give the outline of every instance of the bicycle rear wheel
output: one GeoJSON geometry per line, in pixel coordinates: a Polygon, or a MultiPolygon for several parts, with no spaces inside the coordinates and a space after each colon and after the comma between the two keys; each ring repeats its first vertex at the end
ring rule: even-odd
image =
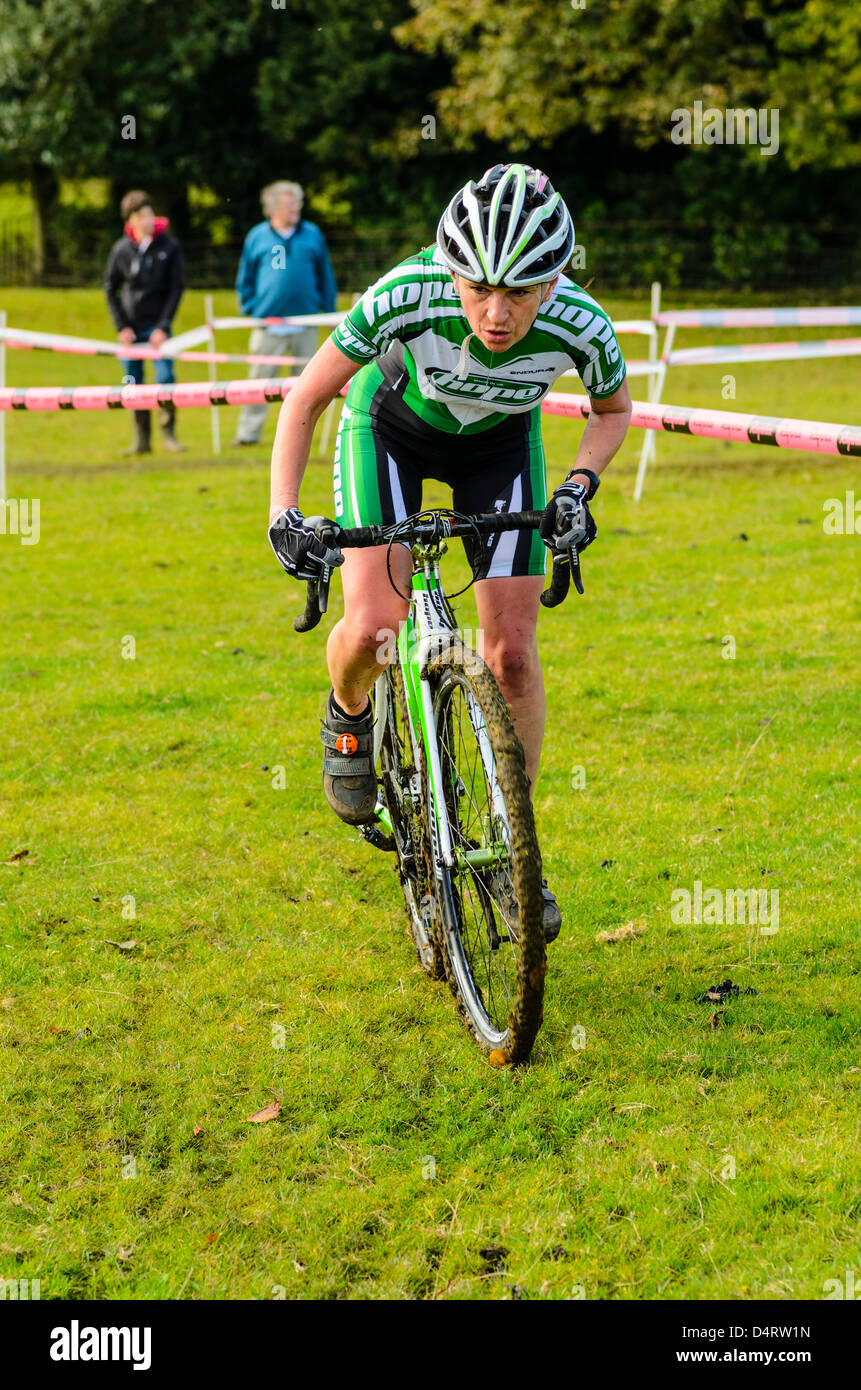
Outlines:
{"type": "Polygon", "coordinates": [[[445,970],[434,922],[436,912],[426,816],[426,777],[422,757],[417,768],[407,718],[403,673],[396,659],[385,673],[386,691],[386,719],[380,747],[379,762],[383,795],[393,826],[399,876],[404,898],[409,928],[420,963],[433,979],[444,979],[445,970]]]}
{"type": "Polygon", "coordinates": [[[541,1023],[546,965],[540,856],[522,747],[514,731],[508,708],[489,669],[474,652],[455,641],[444,653],[430,660],[428,670],[434,685],[434,714],[445,801],[455,864],[442,869],[439,922],[447,976],[464,1020],[480,1047],[500,1064],[526,1061],[541,1023]]]}

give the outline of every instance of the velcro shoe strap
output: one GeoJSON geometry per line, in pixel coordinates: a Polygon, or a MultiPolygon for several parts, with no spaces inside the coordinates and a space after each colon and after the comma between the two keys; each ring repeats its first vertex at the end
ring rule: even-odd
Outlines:
{"type": "Polygon", "coordinates": [[[321,740],[325,747],[336,749],[340,752],[346,752],[343,740],[355,739],[356,745],[356,753],[363,752],[368,753],[372,746],[372,730],[357,732],[352,730],[336,732],[323,725],[320,732],[321,740]]]}
{"type": "Polygon", "coordinates": [[[371,771],[371,765],[370,758],[356,755],[348,757],[337,756],[325,753],[323,761],[323,772],[331,776],[339,775],[346,776],[369,775],[371,771]]]}

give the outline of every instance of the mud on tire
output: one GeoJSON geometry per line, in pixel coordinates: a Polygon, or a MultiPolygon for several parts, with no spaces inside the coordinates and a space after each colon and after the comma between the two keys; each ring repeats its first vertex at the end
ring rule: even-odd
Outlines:
{"type": "MultiPolygon", "coordinates": [[[[439,892],[439,939],[447,977],[463,1020],[480,1047],[496,1059],[513,1064],[527,1060],[542,1020],[546,951],[544,936],[541,861],[522,746],[514,730],[509,710],[489,669],[475,652],[455,638],[429,659],[428,672],[434,685],[434,710],[452,839],[463,847],[476,848],[499,831],[500,818],[481,814],[479,782],[484,769],[475,728],[483,725],[493,756],[497,787],[505,806],[507,859],[502,868],[490,874],[465,867],[461,872],[443,869],[439,892]],[[513,890],[519,908],[516,942],[509,935],[501,906],[513,890]]],[[[488,808],[493,804],[485,778],[488,808]]]]}

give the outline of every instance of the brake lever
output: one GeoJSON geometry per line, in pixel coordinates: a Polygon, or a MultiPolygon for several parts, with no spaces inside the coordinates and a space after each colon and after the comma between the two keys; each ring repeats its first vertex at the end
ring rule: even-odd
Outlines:
{"type": "Polygon", "coordinates": [[[578,594],[583,595],[584,591],[579,555],[575,547],[571,546],[568,552],[570,562],[571,576],[578,594]]]}
{"type": "Polygon", "coordinates": [[[560,605],[567,596],[572,578],[579,594],[584,593],[579,556],[572,546],[567,551],[554,555],[551,582],[548,588],[540,595],[541,605],[551,608],[560,605]]]}
{"type": "MultiPolygon", "coordinates": [[[[324,565],[316,582],[317,586],[318,603],[321,614],[327,612],[329,592],[333,570],[332,566],[324,565]]],[[[328,547],[335,548],[337,536],[340,530],[338,526],[323,520],[315,526],[315,535],[328,547]]]]}
{"type": "MultiPolygon", "coordinates": [[[[322,615],[326,613],[333,567],[325,564],[316,577],[307,581],[305,613],[294,619],[294,629],[298,632],[310,631],[317,626],[322,615]]],[[[315,527],[315,534],[328,546],[334,544],[339,528],[322,519],[315,527]]]]}
{"type": "Polygon", "coordinates": [[[321,614],[325,614],[327,610],[330,584],[331,580],[332,570],[331,566],[324,566],[321,571],[316,583],[317,601],[321,614]]]}

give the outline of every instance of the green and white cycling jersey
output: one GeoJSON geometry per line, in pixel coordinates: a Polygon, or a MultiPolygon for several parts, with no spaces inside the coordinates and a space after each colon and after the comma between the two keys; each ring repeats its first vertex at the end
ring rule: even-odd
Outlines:
{"type": "MultiPolygon", "coordinates": [[[[551,298],[541,305],[536,320],[525,337],[505,352],[491,352],[471,331],[448,269],[434,245],[406,259],[371,286],[331,335],[338,349],[356,363],[370,364],[384,386],[380,410],[418,433],[476,434],[497,426],[508,417],[534,410],[559,376],[575,367],[589,396],[600,399],[616,393],[626,376],[626,367],[609,316],[590,295],[562,274],[551,298]]],[[[365,397],[368,390],[360,372],[350,387],[365,397]]]]}

